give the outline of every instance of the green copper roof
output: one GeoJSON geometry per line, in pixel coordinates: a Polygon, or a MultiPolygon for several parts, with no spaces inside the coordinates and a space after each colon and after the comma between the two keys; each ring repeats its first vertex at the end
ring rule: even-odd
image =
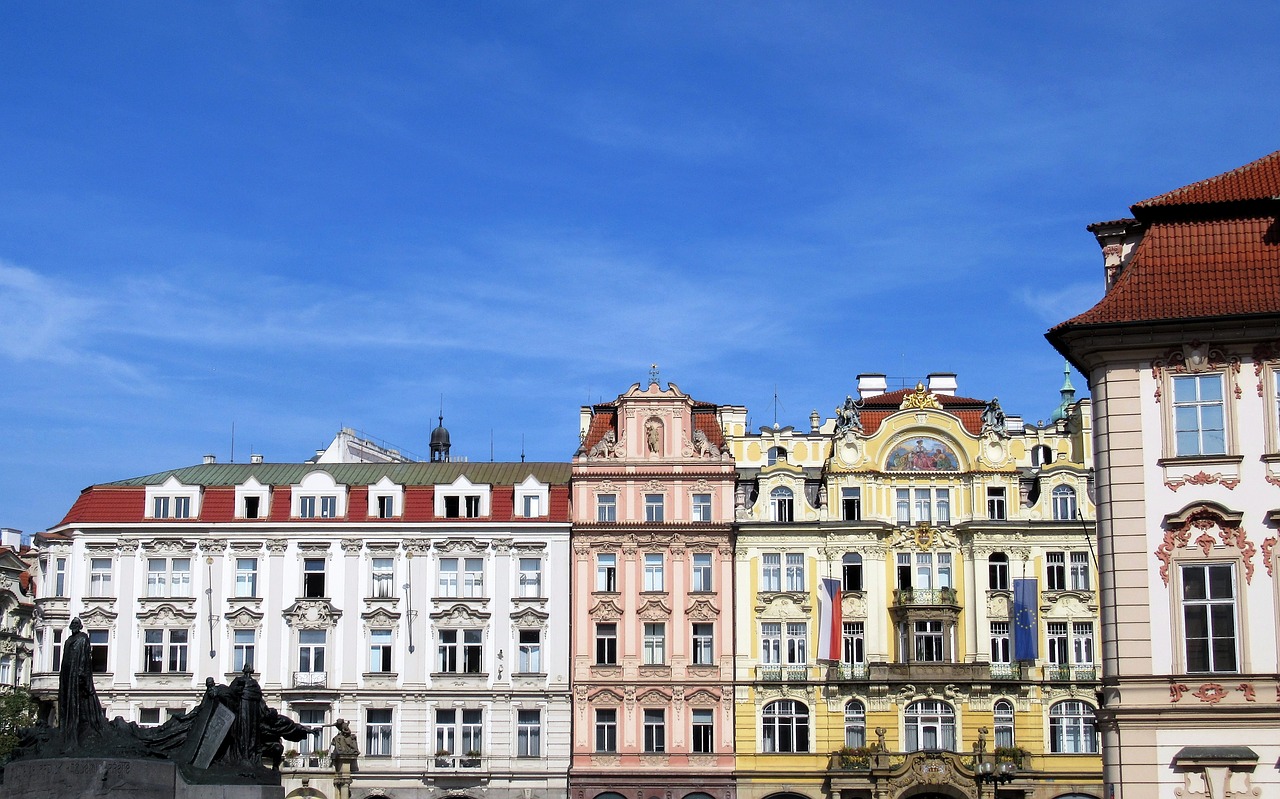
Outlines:
{"type": "Polygon", "coordinates": [[[416,462],[399,464],[275,463],[249,464],[207,464],[195,465],[102,484],[106,486],[141,486],[162,484],[172,476],[182,484],[208,486],[228,486],[242,484],[251,477],[265,485],[295,485],[307,474],[316,471],[324,471],[331,475],[337,483],[349,485],[372,485],[385,476],[395,483],[403,485],[430,485],[449,484],[464,474],[472,483],[504,485],[518,484],[532,474],[539,482],[550,484],[568,484],[571,470],[570,463],[550,462],[416,462]]]}

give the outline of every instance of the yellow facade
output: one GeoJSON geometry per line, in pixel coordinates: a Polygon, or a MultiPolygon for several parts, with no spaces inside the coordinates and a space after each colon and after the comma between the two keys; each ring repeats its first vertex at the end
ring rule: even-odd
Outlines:
{"type": "Polygon", "coordinates": [[[874,390],[874,378],[856,403],[849,399],[829,420],[813,414],[808,431],[776,427],[728,431],[739,474],[736,515],[736,722],[738,797],[891,797],[915,795],[926,782],[941,796],[977,796],[976,765],[1015,761],[1004,788],[1035,798],[1101,796],[1101,766],[1092,719],[1099,655],[1088,400],[1071,403],[1066,392],[1056,421],[1031,427],[986,401],[954,396],[954,381],[942,375],[936,391],[924,386],[891,392],[874,390]],[[1035,658],[1014,661],[1015,581],[1033,579],[1036,619],[1023,618],[1026,639],[1035,639],[1035,658]],[[823,578],[839,581],[841,618],[835,652],[819,652],[823,578]]]}

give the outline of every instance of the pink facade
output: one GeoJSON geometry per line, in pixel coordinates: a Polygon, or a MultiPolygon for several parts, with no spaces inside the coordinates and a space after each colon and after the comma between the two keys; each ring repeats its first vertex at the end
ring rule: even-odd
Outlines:
{"type": "Polygon", "coordinates": [[[680,797],[699,792],[723,799],[733,796],[732,580],[733,568],[731,541],[735,472],[722,432],[725,413],[737,410],[694,401],[670,383],[665,391],[652,381],[645,391],[635,384],[615,401],[583,409],[584,441],[572,464],[572,677],[574,697],[572,788],[574,799],[591,799],[607,791],[680,797]]]}

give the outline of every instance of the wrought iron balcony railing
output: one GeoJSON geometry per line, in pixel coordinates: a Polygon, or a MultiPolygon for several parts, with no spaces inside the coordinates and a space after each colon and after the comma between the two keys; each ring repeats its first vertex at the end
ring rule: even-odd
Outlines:
{"type": "Polygon", "coordinates": [[[894,589],[894,604],[899,606],[912,605],[957,605],[957,591],[953,588],[938,588],[934,589],[894,589]]]}

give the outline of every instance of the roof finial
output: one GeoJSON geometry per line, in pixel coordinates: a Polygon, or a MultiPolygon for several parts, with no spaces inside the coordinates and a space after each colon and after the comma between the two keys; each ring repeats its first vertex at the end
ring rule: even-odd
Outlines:
{"type": "Polygon", "coordinates": [[[649,376],[649,385],[659,385],[659,372],[657,363],[652,363],[650,367],[649,376]]]}
{"type": "Polygon", "coordinates": [[[1051,416],[1050,422],[1056,422],[1065,420],[1068,416],[1070,406],[1075,400],[1075,390],[1070,378],[1070,363],[1064,360],[1064,381],[1060,391],[1061,398],[1060,403],[1051,416]]]}

